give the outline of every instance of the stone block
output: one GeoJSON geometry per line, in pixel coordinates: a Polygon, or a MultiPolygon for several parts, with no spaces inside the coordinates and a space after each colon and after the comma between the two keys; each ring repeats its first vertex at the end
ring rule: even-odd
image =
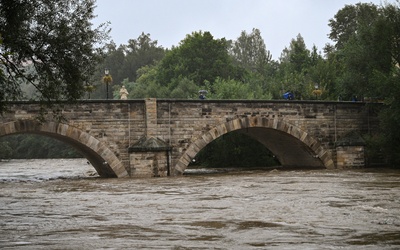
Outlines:
{"type": "Polygon", "coordinates": [[[364,146],[340,146],[336,148],[337,158],[337,167],[340,168],[345,168],[364,167],[365,165],[364,146]]]}

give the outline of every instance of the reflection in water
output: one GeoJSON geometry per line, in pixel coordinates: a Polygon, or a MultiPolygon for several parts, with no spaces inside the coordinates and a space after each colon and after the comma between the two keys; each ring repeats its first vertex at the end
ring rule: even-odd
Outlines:
{"type": "Polygon", "coordinates": [[[141,179],[105,179],[93,177],[94,170],[82,159],[69,160],[36,160],[0,162],[0,247],[6,249],[290,249],[397,249],[400,245],[400,170],[382,170],[378,171],[364,170],[342,171],[323,170],[305,171],[249,171],[238,173],[191,174],[183,177],[141,179]]]}

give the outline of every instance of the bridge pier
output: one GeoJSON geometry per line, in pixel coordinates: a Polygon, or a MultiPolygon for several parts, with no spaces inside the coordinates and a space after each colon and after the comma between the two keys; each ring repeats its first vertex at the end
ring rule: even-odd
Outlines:
{"type": "Polygon", "coordinates": [[[345,136],[335,143],[336,149],[336,153],[337,157],[336,162],[337,168],[341,169],[348,168],[357,168],[366,166],[365,151],[365,142],[360,135],[354,132],[350,132],[345,136]]]}
{"type": "Polygon", "coordinates": [[[136,144],[132,146],[128,149],[130,157],[130,167],[129,171],[131,177],[160,177],[169,176],[170,172],[170,166],[169,161],[170,157],[171,149],[166,143],[159,139],[154,137],[146,138],[148,137],[142,137],[136,144]]]}
{"type": "Polygon", "coordinates": [[[170,161],[171,147],[162,140],[156,137],[157,131],[157,104],[156,99],[152,98],[145,99],[145,121],[146,135],[133,145],[128,148],[130,162],[129,171],[131,177],[162,177],[170,175],[170,161]]]}

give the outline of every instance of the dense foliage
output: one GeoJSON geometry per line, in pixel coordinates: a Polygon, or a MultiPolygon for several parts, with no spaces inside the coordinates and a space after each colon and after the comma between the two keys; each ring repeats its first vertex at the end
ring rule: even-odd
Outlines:
{"type": "Polygon", "coordinates": [[[101,27],[93,30],[90,20],[94,18],[95,0],[66,0],[62,1],[42,0],[0,0],[0,112],[4,111],[6,101],[30,98],[38,100],[48,104],[58,104],[60,100],[74,101],[82,96],[85,90],[84,84],[88,82],[100,57],[101,48],[100,44],[107,36],[107,32],[101,27]],[[24,96],[20,89],[25,83],[35,88],[34,96],[24,96]]]}
{"type": "Polygon", "coordinates": [[[73,148],[58,140],[52,138],[39,135],[29,134],[19,134],[5,137],[0,139],[0,159],[25,159],[38,158],[36,159],[44,158],[78,158],[83,156],[73,148]]]}
{"type": "MultiPolygon", "coordinates": [[[[236,40],[215,39],[210,32],[196,31],[188,35],[175,47],[164,49],[151,39],[149,34],[142,33],[137,39],[129,40],[127,45],[117,46],[113,43],[108,44],[104,62],[97,64],[88,62],[100,55],[90,46],[102,33],[98,30],[89,30],[86,22],[92,15],[92,1],[70,1],[88,6],[85,12],[82,8],[71,8],[72,12],[67,11],[64,4],[59,5],[61,9],[42,8],[38,10],[33,10],[34,3],[42,3],[46,6],[50,6],[50,1],[17,1],[23,5],[9,5],[10,1],[2,0],[0,7],[1,13],[8,13],[6,7],[14,6],[18,18],[6,14],[0,19],[2,40],[1,49],[2,63],[7,62],[18,63],[16,69],[28,60],[33,60],[36,72],[40,72],[39,76],[28,78],[41,91],[45,93],[42,97],[49,99],[73,99],[79,97],[85,89],[82,82],[86,81],[87,98],[105,98],[105,84],[101,82],[105,68],[110,69],[113,81],[111,85],[114,98],[119,98],[119,89],[124,84],[128,90],[130,99],[147,97],[197,99],[199,89],[206,89],[208,99],[281,99],[284,92],[291,90],[297,99],[307,100],[314,99],[327,100],[362,101],[376,100],[383,101],[387,107],[380,115],[382,123],[381,134],[363,135],[391,164],[399,164],[400,139],[400,104],[397,97],[400,93],[400,2],[378,6],[368,3],[361,3],[343,6],[328,23],[331,29],[329,36],[333,43],[321,48],[314,47],[308,49],[301,34],[296,35],[282,52],[278,60],[273,60],[258,29],[254,29],[249,33],[242,31],[236,40]],[[80,47],[77,43],[69,43],[65,48],[58,46],[53,47],[51,41],[57,44],[64,39],[82,35],[79,28],[76,34],[71,34],[71,28],[83,27],[90,32],[81,38],[76,38],[82,46],[83,57],[79,63],[74,64],[80,47]],[[86,73],[92,70],[91,66],[97,66],[96,71],[91,80],[76,72],[75,66],[82,68],[86,73]],[[43,23],[51,18],[53,11],[60,11],[60,20],[47,28],[43,23]],[[28,34],[28,39],[17,38],[10,46],[10,36],[24,33],[28,34]],[[45,70],[46,64],[55,70],[56,75],[45,70]],[[39,28],[43,28],[48,34],[40,36],[39,28]],[[47,17],[42,16],[44,9],[51,14],[47,17]],[[42,58],[33,53],[41,52],[46,55],[42,58]],[[71,18],[67,26],[65,19],[75,17],[76,23],[71,18]],[[60,58],[61,51],[69,56],[60,58]],[[8,34],[5,29],[16,28],[8,34]],[[8,23],[13,26],[3,26],[8,23]]],[[[26,93],[33,93],[28,85],[8,81],[6,71],[2,70],[0,76],[7,94],[2,96],[2,100],[10,100],[22,85],[26,93]]],[[[244,137],[239,139],[235,135],[224,143],[216,142],[226,151],[237,151],[236,146],[232,146],[232,140],[245,141],[244,137]]],[[[223,155],[214,146],[210,146],[219,155],[223,155]]],[[[29,73],[30,67],[25,67],[25,73],[29,73]]],[[[243,143],[249,145],[254,143],[243,143]]]]}

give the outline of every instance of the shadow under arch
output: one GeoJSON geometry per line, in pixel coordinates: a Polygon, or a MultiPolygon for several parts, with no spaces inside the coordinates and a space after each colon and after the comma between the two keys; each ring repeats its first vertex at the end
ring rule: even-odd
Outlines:
{"type": "Polygon", "coordinates": [[[101,177],[124,177],[128,176],[128,173],[121,162],[109,148],[101,142],[89,134],[75,127],[66,124],[54,122],[40,123],[34,120],[19,120],[15,121],[0,124],[0,136],[15,134],[28,133],[38,134],[55,138],[72,146],[84,155],[96,170],[101,177]]]}
{"type": "Polygon", "coordinates": [[[181,175],[200,150],[217,138],[227,133],[235,131],[246,134],[259,141],[273,153],[284,167],[296,167],[321,168],[334,169],[335,165],[330,152],[323,148],[319,141],[314,138],[306,132],[280,118],[270,118],[254,116],[252,117],[238,118],[216,126],[203,134],[200,138],[195,139],[179,159],[175,167],[174,175],[181,175]]]}

